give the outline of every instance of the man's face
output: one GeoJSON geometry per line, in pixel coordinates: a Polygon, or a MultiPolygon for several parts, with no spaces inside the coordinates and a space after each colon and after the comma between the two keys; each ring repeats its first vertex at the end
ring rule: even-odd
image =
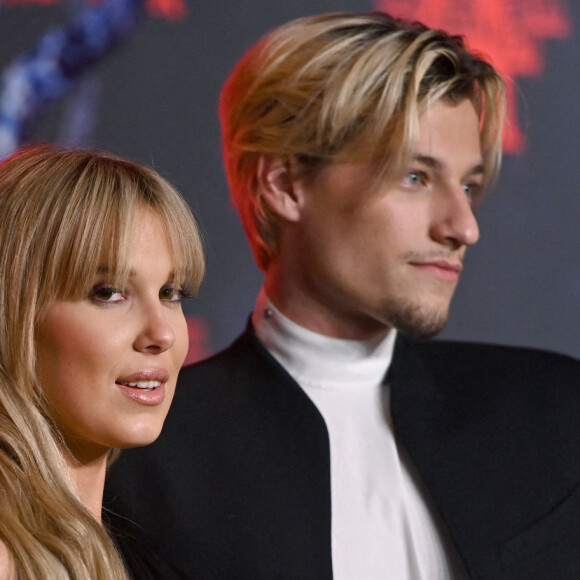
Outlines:
{"type": "Polygon", "coordinates": [[[419,136],[412,160],[405,173],[397,182],[372,188],[377,169],[370,162],[336,163],[327,168],[312,182],[296,184],[301,192],[300,218],[284,229],[279,260],[282,272],[281,283],[271,282],[268,290],[275,303],[277,290],[284,285],[285,298],[278,303],[282,309],[294,321],[312,330],[335,337],[358,339],[368,337],[392,326],[414,336],[428,337],[440,331],[448,318],[449,305],[459,279],[466,247],[477,242],[479,235],[478,226],[472,211],[472,198],[482,186],[483,172],[477,115],[471,103],[466,100],[456,105],[443,101],[436,102],[420,118],[419,136]]]}

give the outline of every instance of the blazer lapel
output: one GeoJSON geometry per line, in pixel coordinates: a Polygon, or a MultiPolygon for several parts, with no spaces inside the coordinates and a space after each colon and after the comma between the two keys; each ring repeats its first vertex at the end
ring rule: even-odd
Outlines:
{"type": "Polygon", "coordinates": [[[463,483],[458,473],[462,459],[456,456],[454,446],[448,444],[454,437],[456,422],[454,418],[455,409],[444,389],[436,382],[429,369],[424,363],[414,342],[399,334],[397,338],[392,364],[386,378],[390,385],[392,418],[398,443],[410,458],[430,497],[429,503],[439,510],[441,524],[446,526],[465,565],[469,570],[469,562],[465,555],[469,550],[464,541],[463,524],[470,524],[469,508],[466,504],[463,483]]]}

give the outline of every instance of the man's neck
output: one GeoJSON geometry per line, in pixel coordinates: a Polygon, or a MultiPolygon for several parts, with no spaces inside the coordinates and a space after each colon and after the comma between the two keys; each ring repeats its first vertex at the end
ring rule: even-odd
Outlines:
{"type": "Polygon", "coordinates": [[[312,384],[333,386],[371,384],[378,384],[389,366],[394,346],[395,332],[386,330],[370,339],[362,340],[354,340],[331,337],[317,333],[295,323],[282,314],[268,298],[263,288],[258,297],[252,317],[252,321],[257,337],[277,360],[294,378],[300,385],[312,384]]]}
{"type": "Polygon", "coordinates": [[[382,323],[361,313],[354,313],[350,316],[334,311],[304,291],[298,286],[291,284],[286,284],[280,277],[273,275],[267,275],[263,289],[271,302],[283,315],[294,323],[308,330],[328,337],[349,340],[367,340],[386,335],[391,328],[382,323]]]}

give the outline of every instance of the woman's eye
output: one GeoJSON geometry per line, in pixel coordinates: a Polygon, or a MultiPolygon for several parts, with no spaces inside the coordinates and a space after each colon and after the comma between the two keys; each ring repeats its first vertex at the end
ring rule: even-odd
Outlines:
{"type": "Polygon", "coordinates": [[[91,290],[90,295],[91,299],[97,302],[102,303],[114,304],[115,303],[122,302],[125,298],[123,292],[111,286],[102,284],[94,286],[91,290]]]}
{"type": "Polygon", "coordinates": [[[166,286],[161,289],[159,295],[161,300],[168,302],[181,303],[184,297],[184,294],[181,289],[173,286],[166,286]]]}

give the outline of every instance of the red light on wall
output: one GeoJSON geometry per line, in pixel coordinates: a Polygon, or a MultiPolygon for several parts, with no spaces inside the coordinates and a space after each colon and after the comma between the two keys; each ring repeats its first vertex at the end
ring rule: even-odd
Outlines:
{"type": "Polygon", "coordinates": [[[167,19],[167,20],[176,21],[183,19],[186,15],[187,11],[184,0],[147,0],[146,7],[150,15],[167,19]]]}
{"type": "Polygon", "coordinates": [[[460,0],[376,0],[375,5],[377,9],[385,11],[395,16],[411,20],[418,20],[431,27],[443,29],[451,33],[464,35],[469,47],[488,56],[507,81],[508,97],[508,120],[504,134],[504,150],[513,153],[521,152],[525,147],[525,137],[518,123],[517,102],[513,81],[519,77],[536,77],[542,74],[544,67],[543,40],[550,38],[563,38],[571,35],[572,23],[566,0],[460,0]]]}
{"type": "Polygon", "coordinates": [[[211,353],[209,335],[209,327],[207,322],[203,318],[193,317],[187,317],[187,321],[189,341],[189,348],[188,353],[184,362],[184,366],[198,361],[208,357],[211,353]]]}

